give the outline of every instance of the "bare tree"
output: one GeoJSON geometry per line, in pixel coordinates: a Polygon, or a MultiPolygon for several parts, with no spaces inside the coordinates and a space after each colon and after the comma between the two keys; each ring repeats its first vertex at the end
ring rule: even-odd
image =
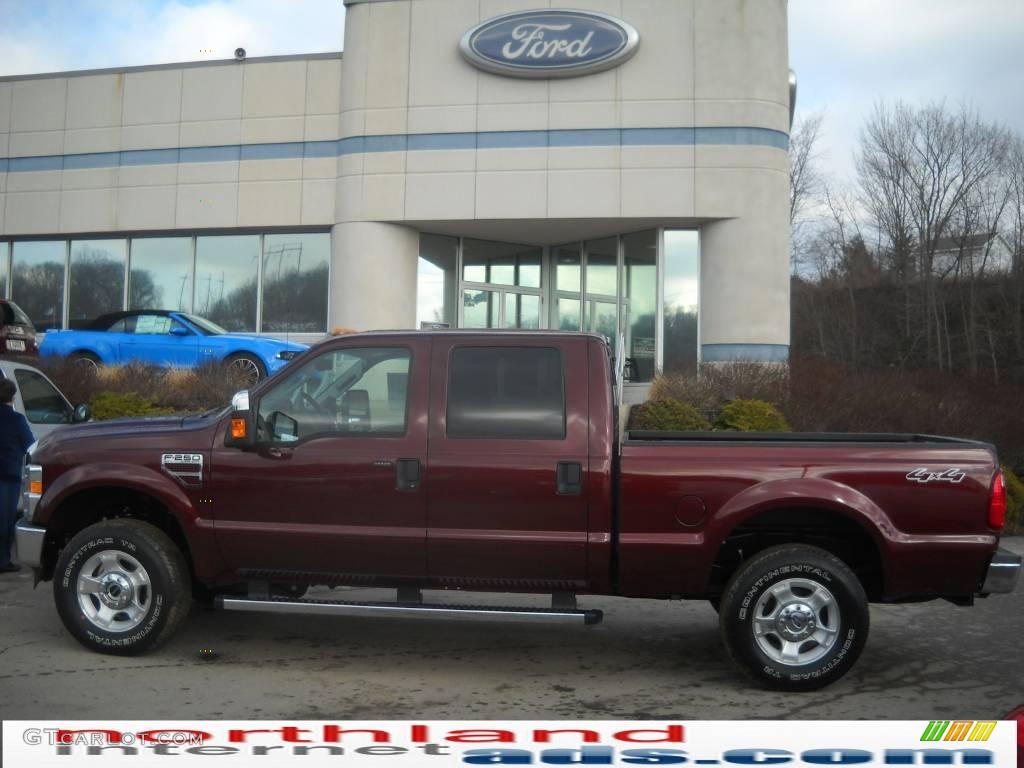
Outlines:
{"type": "Polygon", "coordinates": [[[823,178],[819,165],[819,155],[817,147],[820,138],[824,116],[823,112],[815,112],[797,119],[791,132],[789,144],[790,166],[790,219],[792,250],[794,262],[800,262],[806,245],[805,234],[808,213],[820,203],[820,195],[823,188],[823,178]]]}
{"type": "Polygon", "coordinates": [[[922,286],[923,321],[916,331],[925,339],[928,360],[942,369],[952,368],[952,352],[947,321],[940,307],[934,261],[939,240],[952,232],[950,226],[969,198],[998,171],[1006,156],[1007,136],[1003,129],[983,122],[977,113],[963,106],[955,114],[939,103],[917,109],[899,101],[893,108],[880,103],[864,128],[858,160],[858,173],[864,198],[880,231],[886,234],[894,259],[905,274],[907,339],[912,338],[911,301],[911,281],[922,286]],[[905,254],[913,235],[913,260],[905,254]]]}

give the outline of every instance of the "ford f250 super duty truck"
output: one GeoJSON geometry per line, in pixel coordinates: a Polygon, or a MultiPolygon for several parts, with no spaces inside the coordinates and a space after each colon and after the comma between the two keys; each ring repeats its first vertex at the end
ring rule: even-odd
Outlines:
{"type": "Polygon", "coordinates": [[[841,677],[861,654],[869,628],[869,603],[945,599],[968,606],[976,596],[1013,590],[1022,560],[997,545],[1005,514],[1005,494],[994,450],[984,443],[927,436],[631,432],[619,439],[615,367],[604,339],[587,334],[442,331],[360,333],[321,343],[220,411],[197,416],[86,424],[40,440],[28,461],[17,541],[20,559],[34,568],[37,580],[53,580],[57,611],[70,633],[87,647],[106,653],[139,654],[168,638],[186,617],[194,594],[228,610],[349,615],[451,615],[597,623],[601,612],[576,609],[577,594],[708,600],[717,608],[725,647],[741,668],[766,685],[790,690],[817,688],[841,677]],[[423,588],[551,594],[551,608],[520,609],[424,603],[423,588]],[[309,585],[357,585],[396,588],[395,602],[360,603],[303,599],[309,585]]]}

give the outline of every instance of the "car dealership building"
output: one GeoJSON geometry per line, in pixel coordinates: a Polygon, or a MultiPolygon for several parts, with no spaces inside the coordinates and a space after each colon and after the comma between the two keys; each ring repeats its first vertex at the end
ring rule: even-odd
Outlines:
{"type": "Polygon", "coordinates": [[[313,341],[332,328],[497,327],[580,329],[624,336],[637,381],[649,381],[655,371],[725,360],[785,361],[789,342],[788,138],[790,107],[786,1],[780,0],[347,0],[343,53],[271,57],[0,78],[0,295],[15,299],[42,330],[70,326],[104,312],[137,307],[190,310],[229,328],[313,341]]]}

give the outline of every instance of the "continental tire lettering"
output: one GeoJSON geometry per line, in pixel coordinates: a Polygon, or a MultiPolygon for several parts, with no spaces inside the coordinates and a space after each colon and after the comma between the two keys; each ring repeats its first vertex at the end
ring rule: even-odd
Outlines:
{"type": "Polygon", "coordinates": [[[85,543],[77,550],[69,561],[67,567],[62,575],[61,586],[67,588],[70,584],[71,573],[81,558],[91,550],[99,546],[107,546],[113,544],[113,537],[105,537],[91,540],[85,543]]]}

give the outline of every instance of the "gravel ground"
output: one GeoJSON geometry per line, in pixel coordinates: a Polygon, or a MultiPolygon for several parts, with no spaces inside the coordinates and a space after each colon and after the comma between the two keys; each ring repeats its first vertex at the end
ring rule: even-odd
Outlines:
{"type": "MultiPolygon", "coordinates": [[[[196,606],[182,632],[161,649],[139,659],[104,656],[85,651],[63,629],[55,612],[49,582],[33,590],[29,573],[0,577],[0,719],[129,718],[462,719],[734,719],[757,718],[842,719],[995,719],[1024,702],[1024,588],[962,609],[942,601],[916,605],[873,606],[871,636],[859,663],[843,680],[819,692],[799,694],[771,693],[755,688],[729,663],[720,644],[715,612],[703,602],[678,603],[612,598],[585,598],[580,607],[603,607],[606,621],[597,627],[371,618],[284,617],[267,614],[221,613],[196,606]]],[[[377,591],[345,590],[345,599],[371,599],[377,591]]],[[[544,604],[519,597],[501,598],[505,605],[544,604]]],[[[1008,539],[1003,545],[1024,553],[1024,538],[1008,539]]],[[[475,595],[443,596],[472,602],[475,595]]]]}

